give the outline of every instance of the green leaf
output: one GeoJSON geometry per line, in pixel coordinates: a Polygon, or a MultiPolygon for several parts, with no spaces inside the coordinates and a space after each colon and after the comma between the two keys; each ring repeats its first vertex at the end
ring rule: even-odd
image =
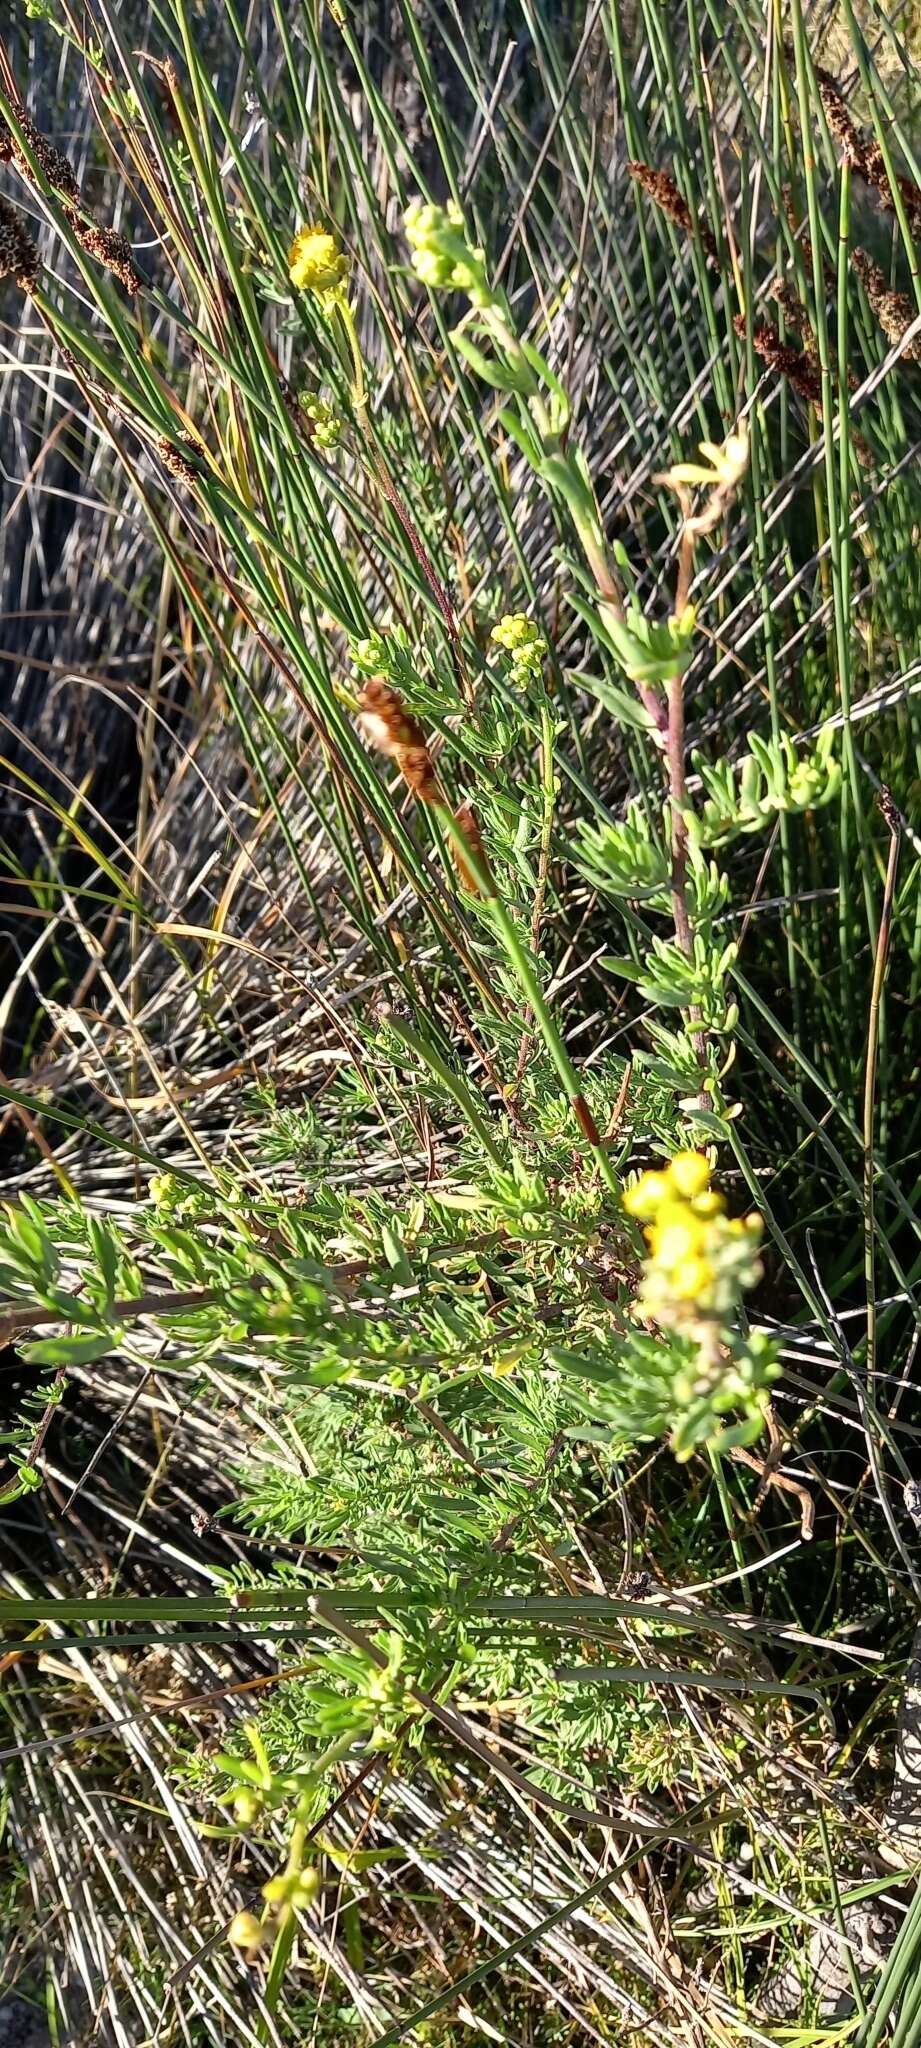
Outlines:
{"type": "Polygon", "coordinates": [[[412,1284],[413,1274],[401,1239],[387,1223],[381,1225],[381,1240],[387,1265],[394,1273],[401,1285],[408,1286],[412,1284]]]}
{"type": "Polygon", "coordinates": [[[638,967],[631,961],[625,958],[617,956],[603,956],[598,963],[602,968],[620,977],[635,983],[641,982],[645,977],[644,970],[638,967]]]}
{"type": "MultiPolygon", "coordinates": [[[[578,671],[566,671],[566,679],[579,687],[587,689],[619,723],[632,729],[648,731],[652,729],[653,721],[638,698],[621,689],[604,678],[578,671]]],[[[569,602],[591,627],[596,613],[573,593],[569,593],[569,602]]]]}
{"type": "Polygon", "coordinates": [[[696,1099],[691,1096],[678,1105],[687,1115],[693,1115],[694,1122],[715,1138],[725,1141],[730,1132],[730,1125],[726,1118],[715,1112],[698,1107],[696,1099]]]}
{"type": "Polygon", "coordinates": [[[510,408],[503,408],[498,415],[498,420],[504,430],[513,441],[533,469],[538,470],[541,462],[541,452],[540,445],[531,427],[518,418],[510,408]]]}
{"type": "Polygon", "coordinates": [[[487,357],[465,333],[456,328],[453,333],[453,340],[458,351],[478,377],[493,389],[505,393],[513,392],[516,388],[516,381],[507,368],[503,369],[498,359],[487,357]]]}
{"type": "Polygon", "coordinates": [[[95,1215],[87,1218],[90,1243],[97,1259],[104,1285],[107,1302],[115,1297],[122,1248],[118,1234],[113,1225],[95,1215]]]}
{"type": "Polygon", "coordinates": [[[28,1362],[58,1368],[90,1364],[110,1353],[117,1347],[117,1338],[113,1333],[104,1332],[91,1336],[65,1336],[40,1340],[21,1347],[22,1355],[28,1362]]]}
{"type": "Polygon", "coordinates": [[[37,1491],[42,1483],[42,1476],[35,1466],[25,1462],[18,1469],[13,1479],[0,1489],[0,1506],[9,1505],[26,1494],[37,1491]]]}

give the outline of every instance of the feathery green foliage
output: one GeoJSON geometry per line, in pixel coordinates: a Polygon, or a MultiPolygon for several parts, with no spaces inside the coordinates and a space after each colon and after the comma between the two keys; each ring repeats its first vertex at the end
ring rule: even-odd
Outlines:
{"type": "MultiPolygon", "coordinates": [[[[921,756],[912,638],[917,619],[914,320],[921,199],[909,146],[913,59],[890,27],[845,11],[836,55],[800,10],[659,8],[400,10],[393,62],[359,9],[272,6],[264,23],[159,0],[142,38],[106,5],[48,0],[2,60],[0,133],[18,225],[2,244],[86,434],[108,439],[164,567],[161,599],[191,707],[161,733],[160,666],[140,714],[145,783],[133,836],[52,767],[48,802],[64,847],[40,885],[105,969],[106,1020],[47,1006],[39,1035],[69,1034],[65,1069],[0,1084],[46,1161],[0,1227],[7,1331],[42,1385],[17,1418],[7,1502],[40,1481],[54,1402],[117,1360],[247,1419],[224,1510],[260,1562],[209,1569],[210,1591],[75,1595],[17,1580],[6,1619],[75,1631],[63,1642],[266,1641],[305,1667],[202,1773],[177,1734],[177,1769],[211,1839],[236,1845],[252,1881],[230,1934],[262,1992],[251,2039],[297,2038],[298,1948],[338,1886],[377,1869],[330,1832],[348,1774],[441,1784],[465,1753],[550,1830],[606,1828],[625,1846],[620,1914],[643,1938],[617,1956],[619,2020],[656,2038],[764,2039],[777,1911],[804,1948],[814,1913],[836,1913],[851,1805],[825,1755],[830,1719],[849,1742],[885,1696],[852,1702],[842,1553],[859,1553],[894,1606],[883,1658],[899,1654],[919,1587],[898,1490],[911,1478],[914,1423],[900,1392],[918,1318],[917,841],[911,818],[921,756]],[[159,741],[174,737],[219,786],[218,827],[196,878],[171,867],[150,806],[159,741]],[[85,68],[95,101],[94,171],[81,178],[30,113],[28,62],[57,35],[85,68]],[[704,1524],[705,1571],[754,1614],[755,1517],[767,1501],[808,1542],[819,1494],[816,1585],[763,1571],[764,1632],[681,1589],[704,1524]],[[705,1925],[686,1943],[710,1990],[691,1981],[669,1910],[691,1867],[713,1873],[705,1925]],[[754,1820],[794,1773],[819,1787],[797,1835],[754,1820]],[[854,1425],[874,1483],[869,1506],[849,1464],[854,1425]],[[724,1878],[747,1829],[748,1891],[724,1878]],[[105,202],[116,167],[127,195],[118,225],[105,202]],[[272,1029],[253,1020],[263,975],[272,1029]],[[637,1551],[650,1583],[629,1594],[637,1551]]],[[[915,2039],[911,1989],[890,1963],[859,2042],[915,2039]]],[[[412,2012],[420,2031],[480,1982],[480,1967],[412,2012]]],[[[602,1881],[573,1856],[567,1898],[594,1904],[602,1881]]],[[[395,2040],[392,1984],[367,2025],[395,2040]]]]}

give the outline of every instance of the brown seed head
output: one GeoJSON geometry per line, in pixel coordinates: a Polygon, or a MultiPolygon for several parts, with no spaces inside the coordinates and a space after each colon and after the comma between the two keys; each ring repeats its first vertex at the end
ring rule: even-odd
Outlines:
{"type": "Polygon", "coordinates": [[[24,292],[30,292],[38,280],[40,266],[37,248],[31,239],[12,205],[0,194],[0,277],[11,276],[24,292]]]}
{"type": "Polygon", "coordinates": [[[141,290],[143,280],[135,265],[130,245],[125,237],[116,230],[85,219],[74,209],[68,209],[67,216],[74,235],[86,252],[97,260],[119,280],[129,295],[134,296],[141,290]]]}
{"type": "MultiPolygon", "coordinates": [[[[821,367],[812,349],[797,350],[782,341],[778,329],[771,322],[761,322],[753,330],[752,339],[755,350],[777,373],[785,378],[801,396],[817,406],[821,407],[822,389],[821,367]]],[[[735,317],[734,324],[737,333],[745,337],[745,316],[740,314],[735,317]]]]}
{"type": "Polygon", "coordinates": [[[901,833],[901,821],[898,809],[891,791],[887,785],[881,784],[877,797],[878,807],[888,826],[893,833],[901,833]]]}
{"type": "Polygon", "coordinates": [[[183,446],[194,452],[195,445],[190,436],[183,433],[180,437],[182,446],[177,446],[165,436],[159,437],[157,445],[160,457],[166,470],[177,480],[189,486],[196,482],[197,472],[183,450],[183,446]]]}
{"type": "Polygon", "coordinates": [[[418,722],[407,710],[398,693],[380,677],[371,677],[363,687],[359,697],[362,726],[371,745],[393,758],[406,749],[426,749],[424,734],[418,722]]]}
{"type": "Polygon", "coordinates": [[[709,225],[699,218],[695,224],[694,216],[670,174],[635,159],[627,164],[629,174],[668,217],[686,233],[692,237],[695,225],[708,259],[716,265],[719,260],[716,242],[709,225]]]}
{"type": "Polygon", "coordinates": [[[816,76],[820,97],[828,125],[845,161],[869,182],[867,164],[867,140],[854,121],[837,81],[827,70],[816,65],[816,76]]]}
{"type": "MultiPolygon", "coordinates": [[[[777,280],[772,289],[772,295],[783,308],[788,325],[804,342],[804,351],[815,365],[819,362],[817,342],[807,311],[803,306],[793,285],[788,280],[777,280]]],[[[850,390],[855,391],[858,387],[858,379],[853,370],[847,370],[847,381],[850,390]]],[[[829,352],[831,362],[837,369],[837,360],[830,346],[829,352]]]]}
{"type": "MultiPolygon", "coordinates": [[[[491,871],[485,853],[478,819],[472,804],[468,801],[460,806],[455,814],[455,821],[474,858],[480,863],[492,883],[491,871]]],[[[454,842],[453,854],[463,885],[470,894],[483,895],[481,884],[472,866],[465,858],[463,849],[454,842]]],[[[492,884],[491,893],[496,894],[495,885],[492,884]]]]}
{"type": "MultiPolygon", "coordinates": [[[[851,266],[863,284],[871,307],[882,330],[891,343],[899,343],[916,317],[915,307],[906,294],[890,289],[885,273],[869,254],[860,247],[855,247],[850,254],[851,266]]],[[[921,333],[913,338],[902,351],[904,360],[921,363],[921,333]]]]}
{"type": "MultiPolygon", "coordinates": [[[[48,184],[70,202],[79,200],[79,190],[74,173],[66,157],[39,131],[20,101],[15,106],[16,118],[48,184]]],[[[0,160],[12,162],[27,182],[34,183],[34,173],[27,157],[18,140],[3,122],[0,131],[0,160]]]]}
{"type": "MultiPolygon", "coordinates": [[[[799,351],[782,342],[778,330],[768,321],[754,327],[752,339],[756,352],[806,400],[822,411],[822,371],[816,351],[808,346],[799,351]]],[[[873,462],[872,451],[863,436],[852,427],[850,440],[861,467],[870,468],[873,462]]],[[[745,333],[745,318],[740,313],[734,320],[735,331],[743,338],[745,333]]],[[[855,380],[850,376],[851,389],[855,380]]]]}
{"type": "MultiPolygon", "coordinates": [[[[890,211],[894,210],[892,185],[882,148],[875,138],[866,134],[854,121],[839,86],[830,73],[816,66],[816,78],[828,125],[845,161],[878,193],[882,205],[890,211]]],[[[921,188],[906,174],[895,172],[895,180],[907,215],[914,229],[921,229],[921,188]]]]}
{"type": "Polygon", "coordinates": [[[808,315],[794,287],[789,281],[778,279],[772,289],[772,294],[777,303],[782,307],[789,327],[794,333],[814,347],[815,339],[808,315]]]}
{"type": "MultiPolygon", "coordinates": [[[[865,179],[877,192],[881,205],[890,212],[895,210],[893,190],[882,149],[875,140],[867,140],[865,145],[864,162],[861,173],[865,179]]],[[[921,190],[909,176],[896,172],[895,181],[908,219],[915,232],[921,230],[921,190]]]]}

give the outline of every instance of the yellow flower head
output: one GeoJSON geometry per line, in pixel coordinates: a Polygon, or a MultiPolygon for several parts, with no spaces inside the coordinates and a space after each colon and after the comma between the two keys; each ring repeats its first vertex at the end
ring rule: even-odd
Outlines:
{"type": "Polygon", "coordinates": [[[328,402],[315,393],[308,393],[301,396],[301,403],[309,424],[310,437],[317,447],[324,450],[336,448],[345,424],[343,419],[328,402]]]}
{"type": "Polygon", "coordinates": [[[671,1276],[671,1293],[676,1300],[686,1302],[696,1301],[700,1303],[712,1284],[714,1276],[713,1269],[708,1260],[700,1256],[693,1256],[685,1259],[675,1266],[671,1276]]]}
{"type": "Polygon", "coordinates": [[[668,1179],[665,1173],[646,1170],[632,1187],[626,1190],[622,1198],[623,1207],[630,1216],[645,1221],[653,1217],[662,1203],[667,1200],[670,1192],[668,1179]]]}
{"type": "Polygon", "coordinates": [[[650,1248],[658,1265],[668,1269],[697,1254],[704,1248],[707,1236],[707,1225],[695,1217],[688,1204],[682,1203],[666,1203],[660,1207],[655,1221],[646,1233],[650,1248]]]}
{"type": "Polygon", "coordinates": [[[710,1169],[708,1160],[701,1152],[693,1150],[683,1150],[672,1157],[667,1170],[669,1179],[676,1193],[687,1199],[700,1195],[709,1187],[710,1169]]]}
{"type": "MultiPolygon", "coordinates": [[[[645,1172],[634,1186],[623,1195],[623,1205],[629,1215],[644,1221],[651,1219],[663,1203],[704,1197],[709,1187],[710,1169],[706,1156],[698,1151],[687,1150],[677,1153],[664,1169],[645,1172]]],[[[705,1204],[701,1213],[718,1213],[715,1204],[722,1208],[721,1199],[713,1195],[710,1208],[705,1204]]]]}
{"type": "Polygon", "coordinates": [[[523,613],[504,614],[492,629],[490,636],[492,642],[503,649],[507,656],[509,680],[518,687],[523,687],[532,679],[540,676],[545,646],[542,634],[533,620],[523,613]]]}
{"type": "Polygon", "coordinates": [[[743,1218],[732,1218],[726,1227],[733,1237],[741,1239],[750,1238],[754,1241],[759,1240],[763,1230],[763,1220],[758,1212],[751,1212],[743,1218]]]}
{"type": "Polygon", "coordinates": [[[289,274],[292,282],[299,290],[315,292],[323,298],[339,292],[348,273],[349,259],[340,249],[334,236],[318,225],[310,225],[301,229],[295,237],[289,253],[289,274]]]}
{"type": "Polygon", "coordinates": [[[491,639],[509,652],[513,652],[525,646],[538,643],[540,639],[539,631],[533,621],[524,612],[504,615],[491,630],[491,639]]]}
{"type": "Polygon", "coordinates": [[[734,1325],[742,1297],[763,1277],[758,1251],[764,1223],[756,1212],[743,1217],[728,1217],[724,1198],[710,1187],[711,1168],[705,1152],[690,1148],[678,1151],[663,1168],[645,1172],[622,1197],[624,1212],[642,1222],[646,1247],[639,1287],[631,1311],[645,1325],[680,1338],[692,1360],[683,1392],[676,1378],[676,1400],[692,1408],[702,1389],[708,1393],[723,1383],[725,1361],[733,1356],[734,1325]]]}

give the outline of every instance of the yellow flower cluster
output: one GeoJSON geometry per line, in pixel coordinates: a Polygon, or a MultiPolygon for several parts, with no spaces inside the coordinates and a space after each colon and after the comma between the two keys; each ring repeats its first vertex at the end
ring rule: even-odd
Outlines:
{"type": "Polygon", "coordinates": [[[483,250],[472,246],[469,241],[462,211],[454,200],[444,207],[415,198],[404,212],[404,228],[412,251],[411,262],[416,275],[431,289],[449,289],[465,292],[476,306],[488,306],[491,296],[487,283],[483,250]]]}
{"type": "Polygon", "coordinates": [[[334,236],[319,225],[310,225],[302,228],[295,237],[289,252],[289,273],[292,283],[300,290],[317,294],[324,303],[340,295],[349,269],[349,258],[340,249],[334,236]]]}
{"type": "Polygon", "coordinates": [[[546,644],[537,625],[524,613],[504,614],[491,631],[490,639],[505,651],[509,658],[509,680],[515,687],[523,688],[540,674],[546,644]]]}
{"type": "Polygon", "coordinates": [[[308,393],[301,396],[301,405],[309,423],[310,436],[316,446],[324,450],[334,449],[338,444],[344,427],[344,419],[330,404],[317,394],[308,393]]]}
{"type": "Polygon", "coordinates": [[[702,1320],[726,1321],[732,1314],[743,1290],[754,1285],[762,1273],[757,1254],[763,1220],[756,1213],[743,1218],[728,1218],[724,1199],[710,1188],[711,1171],[706,1155],[690,1149],[677,1153],[663,1170],[645,1172],[625,1193],[622,1202],[628,1214],[642,1222],[649,1251],[637,1305],[640,1313],[660,1323],[688,1328],[702,1320]]]}

